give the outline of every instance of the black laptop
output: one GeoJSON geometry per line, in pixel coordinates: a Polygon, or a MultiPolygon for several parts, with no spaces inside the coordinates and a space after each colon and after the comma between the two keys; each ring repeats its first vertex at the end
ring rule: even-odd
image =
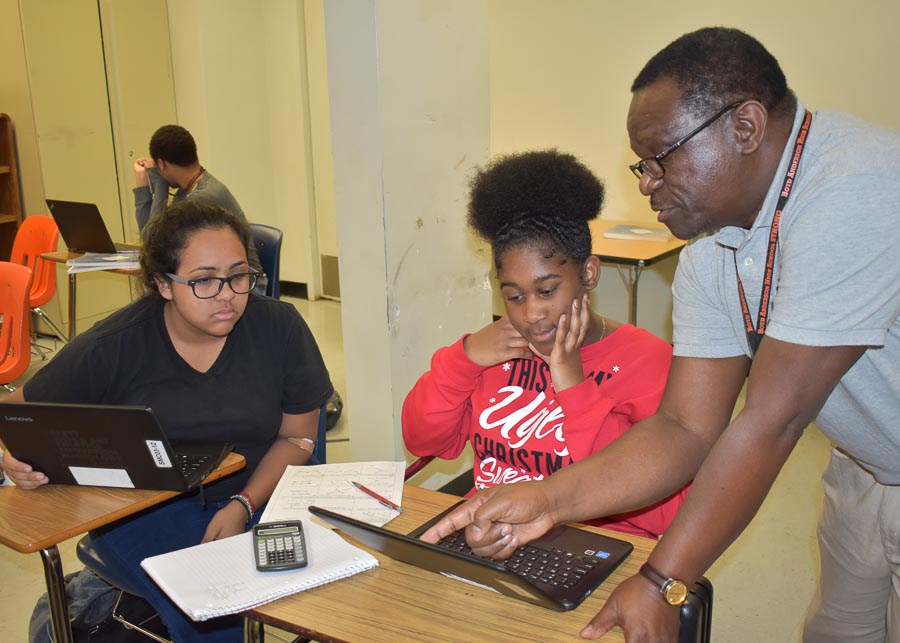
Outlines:
{"type": "Polygon", "coordinates": [[[633,550],[632,543],[565,525],[555,527],[540,538],[521,547],[508,559],[502,562],[476,556],[466,545],[462,532],[457,532],[436,545],[422,541],[417,538],[450,511],[452,507],[405,536],[316,506],[310,506],[309,511],[371,548],[397,560],[456,579],[493,590],[516,599],[557,611],[566,611],[576,608],[633,550]]]}
{"type": "Polygon", "coordinates": [[[197,487],[233,448],[228,442],[183,442],[170,444],[151,409],[137,406],[115,406],[39,403],[5,403],[0,403],[0,436],[5,446],[15,457],[47,475],[51,484],[99,486],[160,490],[188,491],[197,487]]]}
{"type": "Polygon", "coordinates": [[[86,253],[103,253],[110,254],[120,252],[133,252],[139,250],[140,245],[113,242],[100,212],[96,204],[47,199],[47,204],[68,249],[73,252],[86,253]]]}

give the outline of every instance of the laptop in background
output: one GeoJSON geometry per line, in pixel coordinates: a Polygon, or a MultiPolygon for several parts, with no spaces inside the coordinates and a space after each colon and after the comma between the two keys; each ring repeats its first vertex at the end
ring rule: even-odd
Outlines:
{"type": "Polygon", "coordinates": [[[460,544],[461,532],[437,545],[423,542],[417,538],[457,505],[453,506],[407,535],[400,534],[315,506],[310,506],[309,511],[371,548],[394,559],[459,580],[490,589],[519,600],[557,611],[566,611],[576,608],[634,550],[631,543],[573,527],[563,525],[555,527],[540,538],[522,547],[509,559],[502,562],[476,556],[464,543],[460,544]]]}
{"type": "Polygon", "coordinates": [[[132,252],[140,249],[140,245],[113,242],[100,212],[95,204],[46,199],[51,214],[69,251],[83,253],[100,253],[111,254],[119,252],[132,252]]]}
{"type": "Polygon", "coordinates": [[[159,490],[188,491],[198,487],[232,449],[232,445],[224,441],[208,442],[183,442],[170,444],[151,409],[146,407],[67,404],[27,402],[19,403],[1,402],[0,407],[0,436],[6,448],[18,459],[45,473],[52,484],[99,486],[159,490]]]}

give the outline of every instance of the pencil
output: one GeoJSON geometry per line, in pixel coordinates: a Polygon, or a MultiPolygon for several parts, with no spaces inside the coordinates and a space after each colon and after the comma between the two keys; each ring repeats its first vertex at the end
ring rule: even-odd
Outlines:
{"type": "Polygon", "coordinates": [[[403,508],[363,485],[355,481],[351,481],[353,485],[360,490],[375,499],[381,504],[386,507],[394,510],[400,513],[403,513],[403,508]]]}

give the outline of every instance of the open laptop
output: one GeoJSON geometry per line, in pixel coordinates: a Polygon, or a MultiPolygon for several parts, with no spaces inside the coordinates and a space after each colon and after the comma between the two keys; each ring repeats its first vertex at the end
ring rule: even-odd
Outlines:
{"type": "Polygon", "coordinates": [[[224,441],[212,442],[185,442],[170,444],[150,408],[134,406],[111,406],[28,402],[20,403],[2,402],[0,406],[0,436],[6,448],[18,459],[45,473],[52,484],[86,485],[158,490],[188,491],[198,487],[232,449],[232,445],[224,441]]]}
{"type": "Polygon", "coordinates": [[[309,511],[371,548],[399,561],[495,591],[525,602],[558,611],[574,610],[633,550],[632,543],[564,525],[555,527],[540,538],[522,547],[508,560],[501,562],[477,556],[467,547],[460,531],[436,546],[417,538],[453,508],[448,509],[406,536],[315,506],[310,506],[309,511]]]}
{"type": "Polygon", "coordinates": [[[133,252],[140,249],[140,245],[113,242],[100,212],[95,204],[46,199],[47,204],[68,249],[73,252],[86,253],[100,253],[133,252]]]}

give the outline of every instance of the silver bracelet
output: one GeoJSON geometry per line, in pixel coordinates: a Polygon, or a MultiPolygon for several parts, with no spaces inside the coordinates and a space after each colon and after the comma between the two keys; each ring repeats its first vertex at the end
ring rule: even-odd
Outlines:
{"type": "Polygon", "coordinates": [[[230,496],[229,500],[236,500],[240,502],[246,511],[248,515],[247,524],[254,518],[254,513],[249,500],[242,495],[236,494],[231,496],[230,496]]]}

